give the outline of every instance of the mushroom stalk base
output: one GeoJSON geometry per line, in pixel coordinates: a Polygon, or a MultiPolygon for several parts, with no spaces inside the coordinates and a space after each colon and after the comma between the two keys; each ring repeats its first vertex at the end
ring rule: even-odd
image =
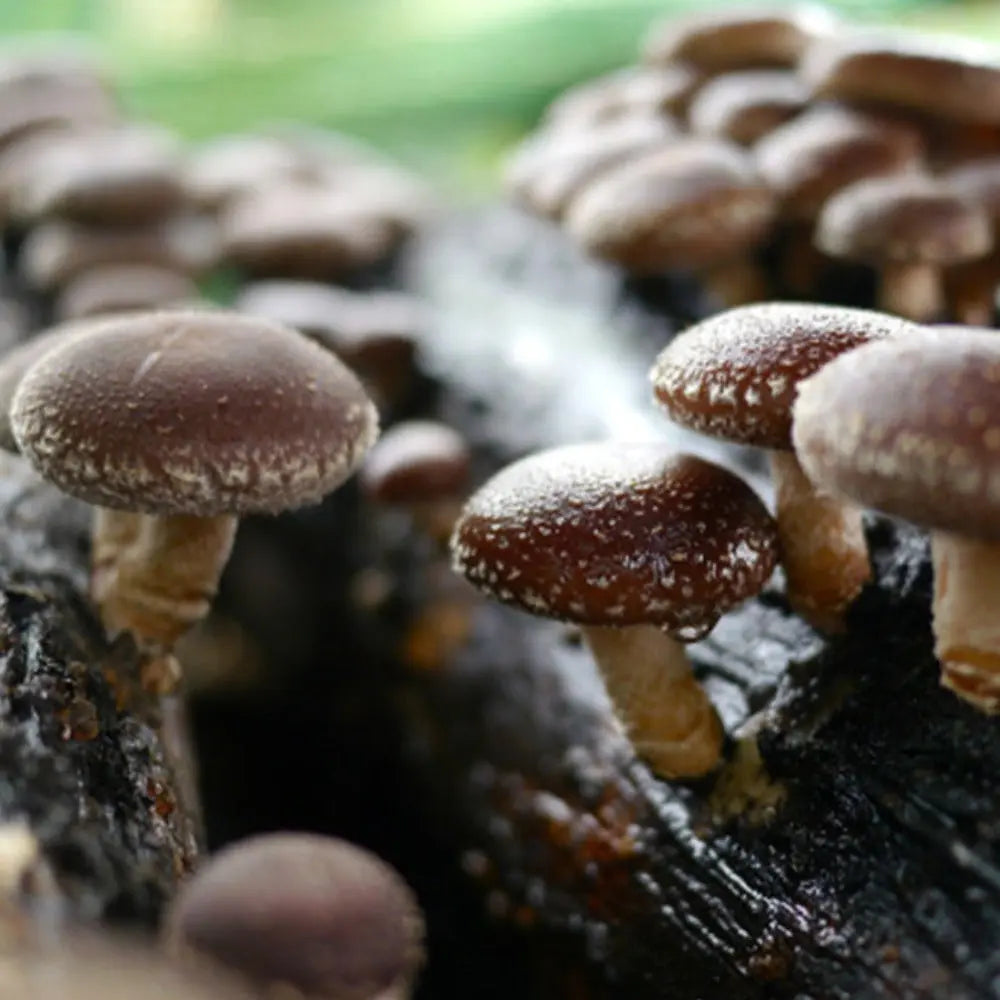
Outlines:
{"type": "Polygon", "coordinates": [[[97,523],[104,536],[96,546],[92,593],[108,633],[131,631],[141,643],[170,649],[179,637],[207,613],[232,548],[238,520],[231,516],[210,517],[137,515],[106,511],[99,513],[97,523]],[[116,525],[118,517],[127,519],[116,525]]]}
{"type": "Polygon", "coordinates": [[[705,774],[718,764],[722,743],[722,729],[714,708],[692,673],[683,645],[655,626],[638,625],[622,628],[587,626],[582,630],[604,680],[609,697],[637,753],[658,774],[665,777],[697,777],[705,774]]]}
{"type": "Polygon", "coordinates": [[[793,609],[815,627],[827,632],[841,631],[844,626],[844,614],[870,577],[871,571],[861,512],[858,508],[818,491],[804,473],[794,453],[774,451],[769,455],[776,496],[776,514],[782,563],[786,575],[788,600],[793,609]]]}
{"type": "Polygon", "coordinates": [[[878,306],[882,310],[916,322],[932,322],[943,317],[946,307],[946,299],[941,271],[937,265],[920,262],[892,262],[883,266],[878,296],[878,306]]]}
{"type": "Polygon", "coordinates": [[[978,542],[938,531],[932,535],[932,560],[934,572],[933,623],[935,638],[935,653],[941,664],[942,684],[982,711],[991,714],[1000,713],[1000,621],[997,614],[997,596],[1000,592],[1000,544],[978,542]]]}

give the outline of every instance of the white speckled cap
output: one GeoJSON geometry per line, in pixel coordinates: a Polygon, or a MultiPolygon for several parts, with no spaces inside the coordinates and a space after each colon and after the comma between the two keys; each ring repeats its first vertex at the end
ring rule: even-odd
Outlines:
{"type": "Polygon", "coordinates": [[[535,454],[502,470],[468,500],[452,537],[453,567],[478,587],[501,601],[540,615],[583,624],[617,626],[655,624],[674,629],[698,628],[714,622],[725,611],[761,590],[778,558],[774,521],[753,491],[734,474],[694,456],[673,454],[658,443],[603,442],[568,446],[535,454]]]}
{"type": "Polygon", "coordinates": [[[926,527],[1000,542],[1000,339],[995,331],[951,326],[942,330],[921,330],[911,336],[862,347],[839,358],[801,385],[794,409],[793,442],[807,476],[822,487],[861,504],[899,516],[926,527]]]}
{"type": "Polygon", "coordinates": [[[764,303],[731,309],[698,323],[674,339],[659,355],[650,374],[656,401],[676,423],[710,436],[770,449],[791,448],[791,411],[797,384],[842,353],[868,342],[915,331],[919,328],[905,320],[879,312],[844,307],[799,303],[764,303]]]}
{"type": "Polygon", "coordinates": [[[354,375],[335,357],[296,332],[264,320],[218,311],[170,311],[130,315],[95,324],[86,336],[75,337],[47,354],[22,378],[11,405],[10,420],[18,446],[42,475],[71,495],[97,505],[149,513],[207,515],[284,510],[317,501],[349,477],[377,436],[377,412],[354,375]]]}

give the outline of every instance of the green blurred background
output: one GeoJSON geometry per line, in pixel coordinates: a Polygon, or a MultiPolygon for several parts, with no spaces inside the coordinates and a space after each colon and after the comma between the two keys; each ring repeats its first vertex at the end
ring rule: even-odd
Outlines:
{"type": "MultiPolygon", "coordinates": [[[[133,112],[172,126],[193,139],[279,119],[298,119],[336,127],[361,136],[437,178],[448,190],[475,195],[493,187],[499,157],[533,121],[552,95],[570,83],[633,60],[641,32],[658,14],[708,4],[659,0],[0,0],[0,31],[8,44],[23,45],[23,33],[72,32],[88,36],[105,56],[133,112]]],[[[978,0],[929,3],[925,0],[843,0],[835,4],[851,19],[914,25],[1000,39],[1000,0],[978,0]]]]}

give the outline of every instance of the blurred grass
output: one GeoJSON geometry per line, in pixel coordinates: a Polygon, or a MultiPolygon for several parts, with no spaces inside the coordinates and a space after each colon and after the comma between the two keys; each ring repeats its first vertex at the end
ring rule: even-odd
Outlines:
{"type": "MultiPolygon", "coordinates": [[[[632,60],[645,26],[669,10],[705,4],[655,0],[155,0],[0,0],[0,34],[12,43],[24,33],[71,31],[89,36],[107,59],[133,113],[166,123],[196,139],[272,120],[293,118],[345,129],[438,176],[453,189],[475,190],[490,186],[499,153],[532,122],[552,95],[570,83],[632,60]]],[[[922,3],[917,0],[845,0],[837,5],[852,19],[913,23],[1000,39],[1000,4],[994,0],[974,3],[922,3]]]]}

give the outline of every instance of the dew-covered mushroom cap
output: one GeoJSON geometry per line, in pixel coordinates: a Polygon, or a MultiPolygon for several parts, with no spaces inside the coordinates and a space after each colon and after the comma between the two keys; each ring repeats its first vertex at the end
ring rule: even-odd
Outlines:
{"type": "Polygon", "coordinates": [[[411,981],[422,958],[423,923],[417,904],[407,885],[394,870],[370,853],[340,840],[305,834],[273,834],[247,839],[219,853],[182,889],[170,914],[167,931],[181,944],[212,957],[260,983],[288,983],[309,997],[369,999],[411,981]]]}
{"type": "Polygon", "coordinates": [[[453,565],[473,584],[499,600],[537,614],[581,624],[615,626],[654,624],[673,629],[702,627],[762,588],[777,561],[774,521],[751,489],[734,474],[696,457],[667,452],[661,444],[605,442],[562,447],[533,455],[502,470],[467,501],[452,537],[453,565]]]}
{"type": "Polygon", "coordinates": [[[956,194],[943,182],[925,175],[911,174],[861,181],[842,190],[827,203],[819,218],[814,241],[819,248],[833,256],[880,265],[886,262],[924,262],[946,266],[977,258],[989,251],[993,242],[990,219],[981,206],[956,194]]]}
{"type": "Polygon", "coordinates": [[[764,66],[794,66],[809,44],[817,37],[824,37],[836,28],[837,22],[831,11],[817,4],[805,3],[783,4],[713,5],[686,15],[671,15],[653,26],[643,46],[644,62],[658,64],[679,60],[714,72],[764,66]]]}
{"type": "Polygon", "coordinates": [[[707,435],[740,443],[779,450],[791,448],[791,410],[798,381],[809,376],[838,355],[867,342],[901,334],[917,328],[906,321],[880,312],[843,307],[797,303],[763,303],[732,309],[702,321],[676,337],[659,355],[650,373],[656,401],[675,422],[707,435]]]}
{"type": "Polygon", "coordinates": [[[1000,342],[995,331],[951,328],[920,330],[906,337],[864,347],[844,355],[801,384],[794,410],[793,440],[799,460],[809,477],[825,488],[859,503],[909,520],[921,526],[1000,542],[1000,342]]]}
{"type": "Polygon", "coordinates": [[[971,39],[893,31],[861,31],[844,32],[812,44],[803,58],[800,70],[815,96],[851,102],[879,102],[964,121],[1000,123],[1000,61],[995,48],[979,44],[971,39]]]}
{"type": "Polygon", "coordinates": [[[639,271],[678,267],[695,268],[731,260],[764,240],[774,220],[776,204],[773,194],[758,176],[749,155],[738,147],[720,140],[690,138],[615,168],[593,181],[567,206],[566,223],[569,233],[590,252],[639,271]]]}
{"type": "Polygon", "coordinates": [[[466,489],[470,470],[470,450],[465,440],[455,429],[435,421],[412,420],[397,424],[387,431],[370,451],[359,473],[360,485],[367,495],[377,502],[406,504],[461,496],[466,489]]]}
{"type": "Polygon", "coordinates": [[[11,421],[19,447],[41,474],[67,493],[96,505],[151,513],[203,515],[283,510],[315,502],[344,482],[377,435],[377,414],[357,379],[334,356],[291,330],[263,320],[219,311],[167,311],[109,319],[45,355],[22,379],[11,406],[11,421]]]}

